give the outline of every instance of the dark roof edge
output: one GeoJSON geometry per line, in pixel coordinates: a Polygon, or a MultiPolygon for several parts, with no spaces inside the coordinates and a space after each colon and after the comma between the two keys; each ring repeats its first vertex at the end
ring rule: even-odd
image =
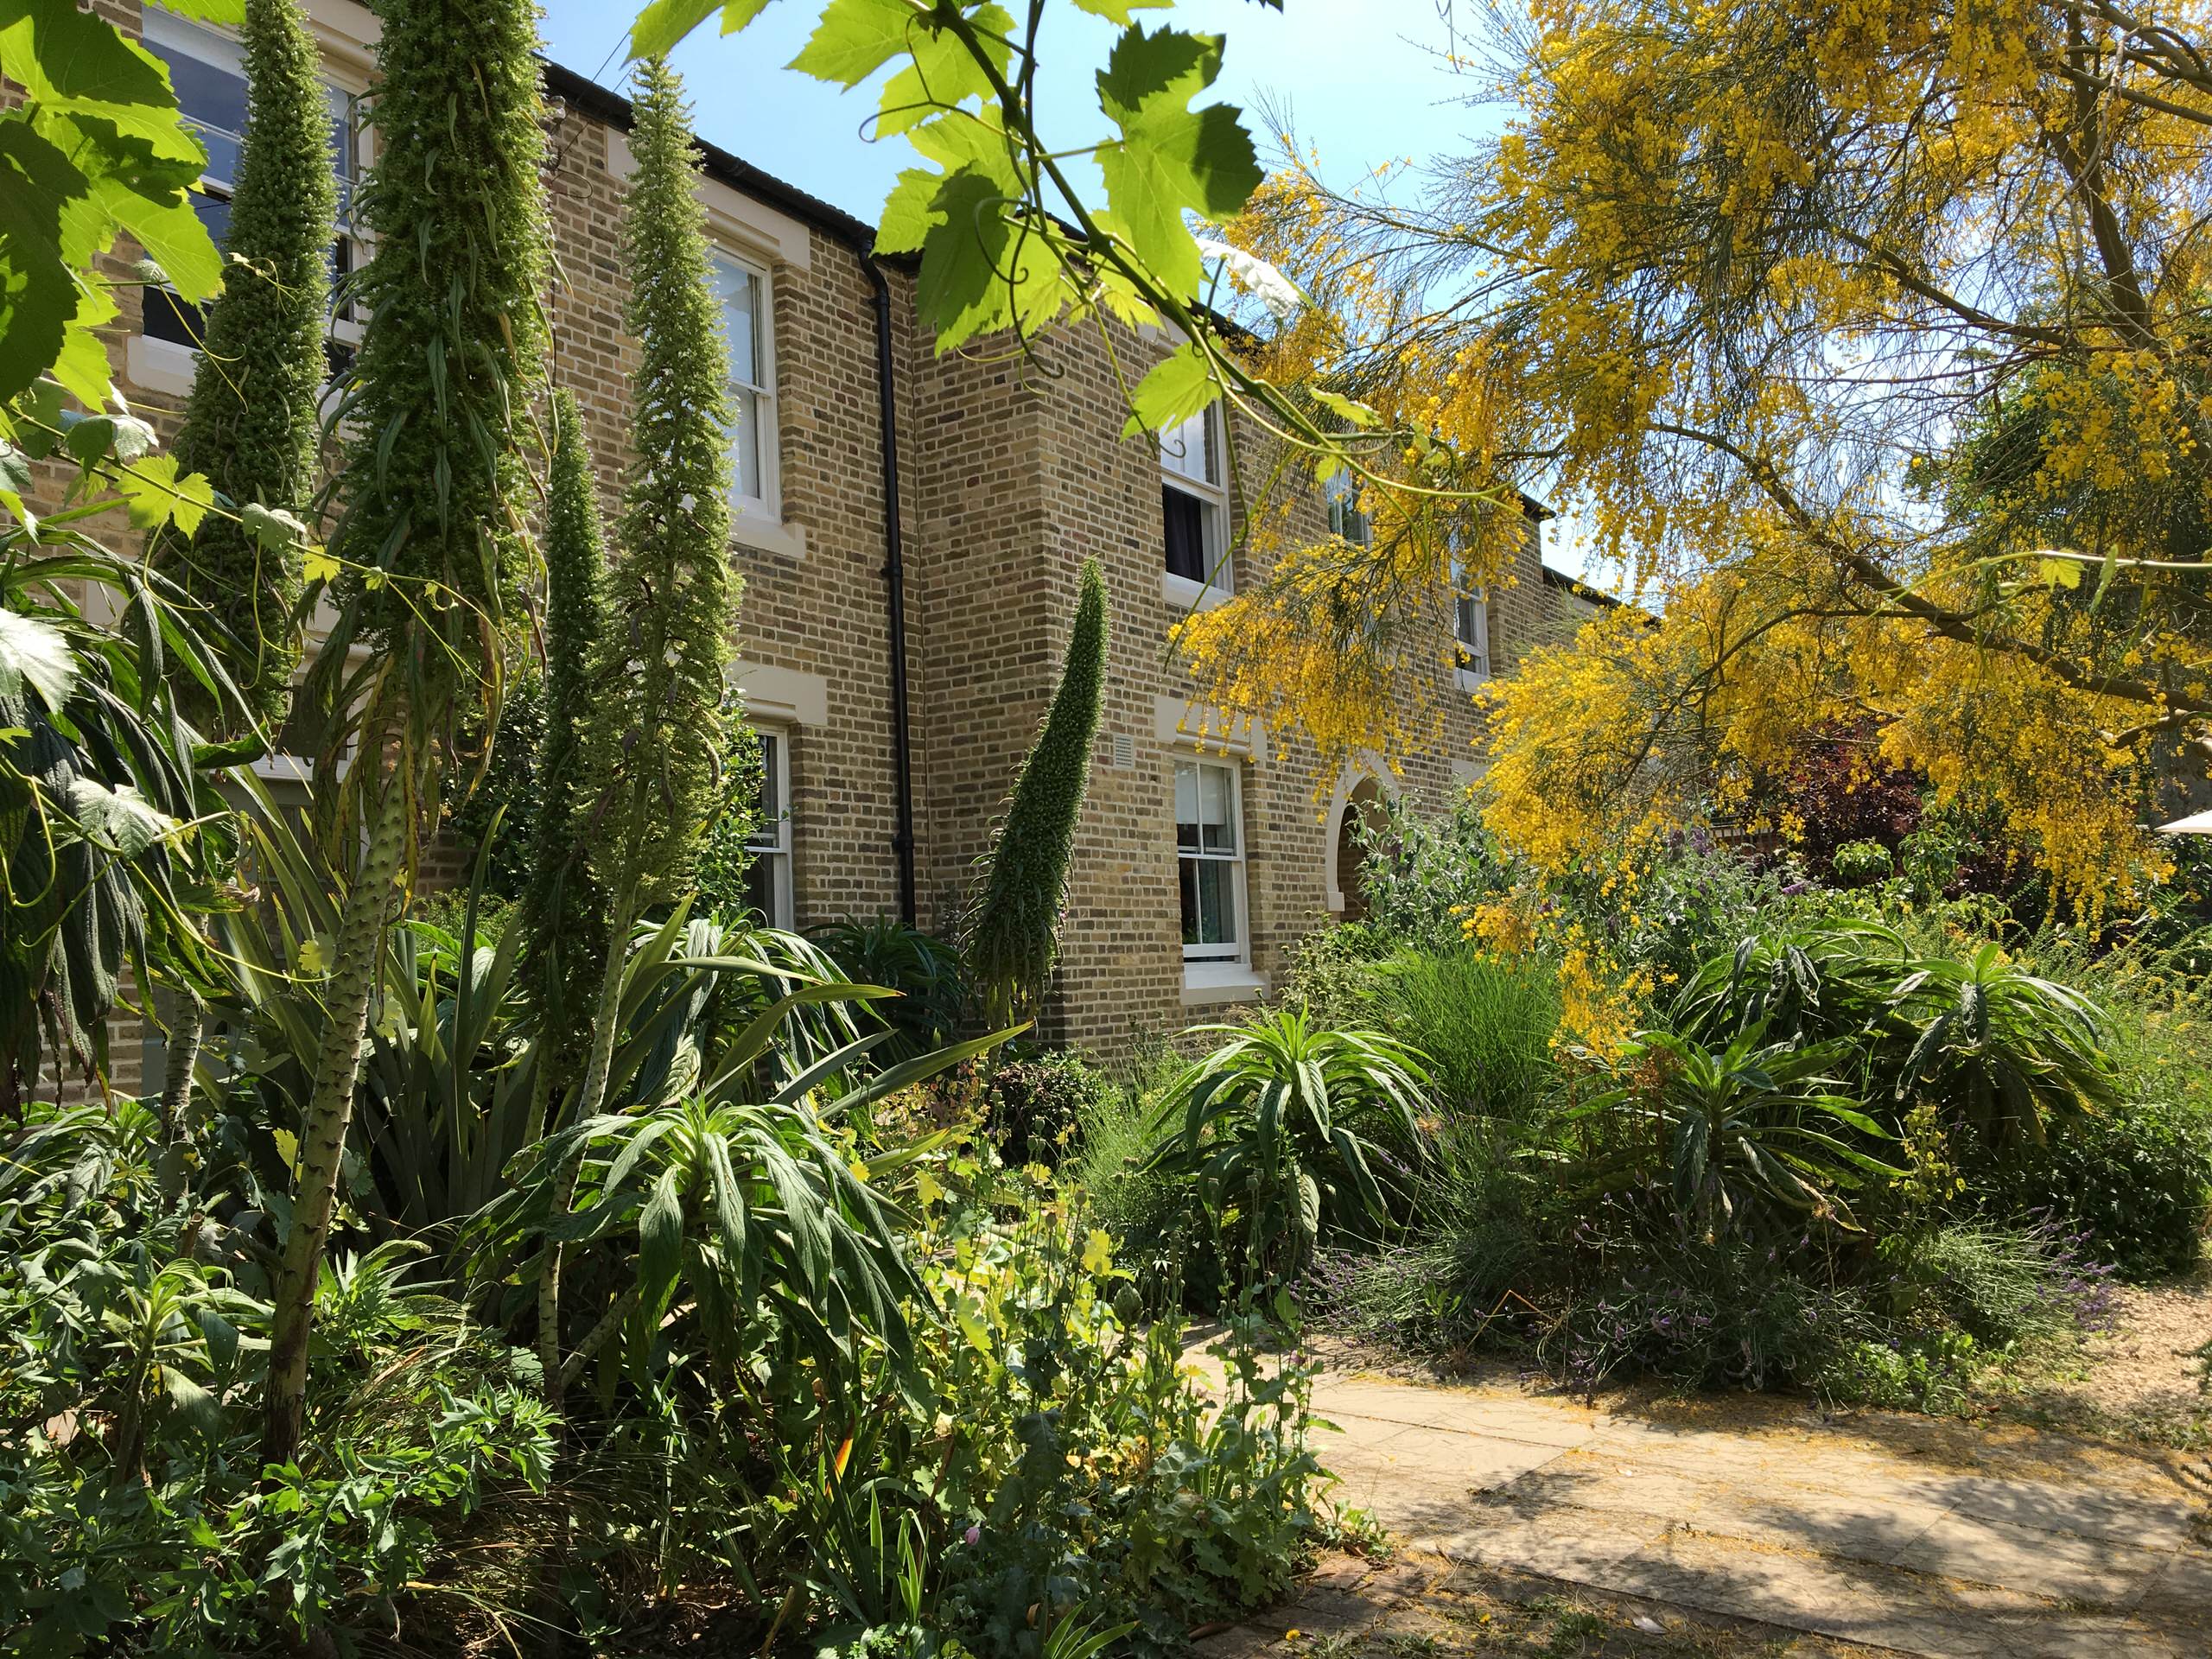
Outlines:
{"type": "Polygon", "coordinates": [[[1620,598],[1591,587],[1581,580],[1548,564],[1541,565],[1542,579],[1545,582],[1592,604],[1604,607],[1618,607],[1624,603],[1620,598]]]}
{"type": "MultiPolygon", "coordinates": [[[[717,146],[695,137],[705,174],[711,178],[793,217],[863,252],[872,251],[875,228],[840,208],[766,173],[717,146]]],[[[629,99],[550,60],[544,61],[545,93],[626,134],[633,126],[633,111],[629,99]]]]}

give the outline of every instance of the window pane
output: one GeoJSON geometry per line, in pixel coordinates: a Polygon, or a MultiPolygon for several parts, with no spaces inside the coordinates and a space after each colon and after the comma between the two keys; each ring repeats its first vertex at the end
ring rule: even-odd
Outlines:
{"type": "Polygon", "coordinates": [[[1197,876],[1199,862],[1194,860],[1179,860],[1180,915],[1182,942],[1187,946],[1200,944],[1197,876]]]}
{"type": "Polygon", "coordinates": [[[147,48],[168,65],[172,82],[184,120],[209,153],[206,177],[226,184],[235,179],[242,133],[246,121],[247,85],[243,76],[159,41],[146,41],[147,48]]]}
{"type": "Polygon", "coordinates": [[[756,849],[779,849],[783,844],[782,817],[785,811],[779,772],[779,738],[768,733],[760,735],[760,779],[755,803],[755,822],[747,844],[756,849]]]}
{"type": "Polygon", "coordinates": [[[1185,860],[1183,867],[1189,874],[1194,895],[1196,936],[1192,938],[1186,920],[1185,944],[1235,947],[1235,934],[1232,882],[1233,866],[1224,861],[1185,860]]]}
{"type": "Polygon", "coordinates": [[[149,286],[143,289],[143,333],[149,337],[197,348],[205,322],[200,307],[184,302],[168,289],[149,286]]]}
{"type": "Polygon", "coordinates": [[[1211,564],[1206,546],[1204,505],[1190,493],[1172,486],[1163,485],[1162,493],[1166,572],[1199,583],[1207,581],[1211,564]]]}
{"type": "Polygon", "coordinates": [[[779,912],[778,899],[780,873],[779,858],[773,855],[765,854],[753,861],[746,873],[747,903],[764,921],[772,925],[777,923],[779,912]]]}
{"type": "Polygon", "coordinates": [[[761,498],[760,407],[761,399],[754,391],[734,386],[730,392],[731,422],[728,429],[732,448],[732,487],[735,495],[755,499],[761,498]]]}
{"type": "Polygon", "coordinates": [[[1202,847],[1207,852],[1233,855],[1236,849],[1236,830],[1233,817],[1232,776],[1226,767],[1205,765],[1200,768],[1202,847]]]}
{"type": "Polygon", "coordinates": [[[758,282],[753,272],[728,260],[716,257],[711,266],[728,351],[730,377],[734,381],[757,385],[761,385],[758,369],[758,282]]]}
{"type": "Polygon", "coordinates": [[[1198,768],[1194,763],[1178,761],[1175,766],[1175,800],[1179,849],[1195,851],[1199,845],[1198,811],[1198,768]]]}
{"type": "Polygon", "coordinates": [[[1190,417],[1159,435],[1163,469],[1204,484],[1218,484],[1211,411],[1204,411],[1190,417]]]}

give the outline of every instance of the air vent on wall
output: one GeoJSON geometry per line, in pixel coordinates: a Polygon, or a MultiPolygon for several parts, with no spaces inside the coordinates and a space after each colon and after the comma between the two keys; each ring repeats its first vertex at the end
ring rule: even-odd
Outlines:
{"type": "Polygon", "coordinates": [[[1125,733],[1116,733],[1111,735],[1111,766],[1116,769],[1134,769],[1135,763],[1134,736],[1125,733]]]}

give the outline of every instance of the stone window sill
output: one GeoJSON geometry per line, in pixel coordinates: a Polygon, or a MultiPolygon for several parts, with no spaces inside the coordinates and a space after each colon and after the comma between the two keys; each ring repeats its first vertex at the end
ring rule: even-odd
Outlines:
{"type": "Polygon", "coordinates": [[[1162,593],[1170,606],[1179,614],[1214,608],[1226,602],[1231,596],[1230,590],[1213,585],[1202,583],[1173,573],[1162,571],[1162,593]]]}
{"type": "Polygon", "coordinates": [[[1267,991],[1267,981],[1243,962],[1185,962],[1180,1001],[1184,1006],[1201,1006],[1257,1001],[1267,991]]]}
{"type": "Polygon", "coordinates": [[[1488,672],[1465,667],[1459,667],[1455,670],[1457,684],[1463,690],[1473,690],[1485,683],[1491,677],[1488,672]]]}
{"type": "Polygon", "coordinates": [[[761,553],[793,559],[804,558],[805,552],[804,527],[772,517],[757,510],[740,506],[732,516],[732,540],[741,546],[761,553]]]}

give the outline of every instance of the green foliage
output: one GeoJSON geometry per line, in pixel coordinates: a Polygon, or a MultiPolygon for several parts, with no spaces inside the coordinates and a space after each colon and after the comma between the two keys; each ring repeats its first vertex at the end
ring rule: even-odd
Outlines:
{"type": "Polygon", "coordinates": [[[545,820],[542,753],[547,740],[548,715],[545,674],[525,664],[501,700],[481,772],[466,795],[450,806],[447,820],[458,842],[481,861],[486,897],[512,904],[522,897],[529,881],[533,829],[545,820]]]}
{"type": "Polygon", "coordinates": [[[1377,964],[1392,953],[1395,943],[1382,928],[1363,921],[1317,926],[1300,938],[1292,950],[1290,971],[1281,991],[1285,1003],[1300,1008],[1319,1024],[1357,1023],[1366,1017],[1377,977],[1377,964]]]}
{"type": "Polygon", "coordinates": [[[592,670],[605,652],[607,631],[606,560],[591,461],[574,395],[563,387],[555,392],[555,434],[544,540],[547,582],[546,658],[540,737],[531,747],[532,773],[524,817],[510,810],[509,833],[529,851],[518,896],[531,955],[524,990],[540,1033],[549,1044],[572,1052],[582,1044],[595,981],[594,957],[607,935],[606,903],[584,855],[585,734],[594,716],[592,670]]]}
{"type": "Polygon", "coordinates": [[[1367,926],[1390,940],[1432,950],[1450,949],[1466,939],[1475,911],[1511,886],[1515,876],[1499,842],[1482,823],[1480,804],[1471,791],[1462,790],[1451,798],[1446,812],[1433,815],[1403,796],[1385,796],[1372,816],[1355,821],[1355,836],[1362,854],[1360,886],[1367,903],[1367,926]]]}
{"type": "MultiPolygon", "coordinates": [[[[760,734],[734,718],[726,723],[721,759],[719,802],[699,841],[693,872],[697,906],[706,912],[735,920],[754,907],[748,881],[756,855],[750,843],[760,825],[765,759],[760,734]]],[[[866,983],[879,982],[857,976],[866,983]]]]}
{"type": "Polygon", "coordinates": [[[2043,1141],[2052,1122],[2069,1124],[2113,1105],[2117,1098],[2101,1012],[2088,998],[2054,980],[2028,973],[1993,940],[1973,945],[1963,957],[1914,955],[1897,931],[1872,922],[1745,938],[1731,957],[1709,958],[1694,969],[1677,1001],[1677,1016],[1686,1029],[1711,1039],[1760,1027],[1799,1041],[1844,1041],[1857,1054],[1866,1105],[1895,1117],[1914,1099],[1935,1100],[1947,1119],[1999,1146],[2043,1141]]]}
{"type": "Polygon", "coordinates": [[[1616,1152],[1598,1160],[1596,1173],[1608,1189],[1626,1191],[1655,1179],[1663,1183],[1675,1216],[1696,1235],[1709,1239],[1739,1230],[1756,1236],[1770,1233],[1784,1212],[1854,1224],[1847,1198],[1850,1191],[1901,1173],[1860,1148],[1888,1138],[1888,1132],[1842,1092],[1830,1071],[1839,1057],[1827,1046],[1765,1041],[1764,1031],[1754,1026],[1716,1052],[1694,1039],[1662,1032],[1640,1033],[1620,1057],[1624,1081],[1569,1111],[1568,1122],[1599,1120],[1616,1152]]]}
{"type": "Polygon", "coordinates": [[[2055,1216],[2088,1234],[2091,1250],[2131,1278],[2145,1279],[2186,1273],[2199,1263],[2212,1217],[2212,1122],[2204,1114],[2152,1098],[2126,1101],[2110,1109],[2082,1117],[2040,1145],[2018,1147],[2003,1158],[1975,1157],[1971,1165],[1974,1190],[1989,1210],[2001,1216],[2055,1216]]]}
{"type": "Polygon", "coordinates": [[[2069,1123],[2082,1114],[2109,1109],[2117,1103],[2109,1061],[2101,1046],[2102,1017],[2094,1002],[2063,984],[2022,971],[1993,941],[1980,944],[1964,961],[1940,958],[1920,961],[1893,993],[1891,1011],[1916,1033],[1894,1072],[1896,1099],[1917,1091],[1941,1101],[1985,1140],[2010,1144],[2044,1141],[2053,1120],[2069,1123]]]}
{"type": "Polygon", "coordinates": [[[1845,886],[1859,886],[1880,880],[1892,874],[1895,861],[1889,849],[1878,841],[1864,840],[1845,843],[1835,849],[1831,861],[1837,880],[1845,886]]]}
{"type": "MultiPolygon", "coordinates": [[[[206,312],[201,355],[174,451],[179,466],[203,474],[237,508],[253,505],[307,518],[316,488],[337,188],[330,155],[330,118],[315,38],[298,0],[246,0],[244,36],[249,112],[232,186],[225,248],[230,276],[206,312]]],[[[151,551],[189,594],[232,621],[237,653],[229,666],[252,715],[267,726],[281,719],[299,655],[299,631],[294,613],[302,588],[302,545],[294,538],[267,544],[238,518],[210,514],[193,537],[157,533],[151,551]]]]}
{"type": "Polygon", "coordinates": [[[530,415],[543,374],[544,327],[541,300],[549,270],[534,7],[512,0],[395,0],[382,11],[378,96],[367,105],[377,161],[357,194],[357,210],[376,240],[353,292],[368,319],[340,406],[349,429],[331,549],[346,564],[346,615],[318,659],[320,706],[334,712],[347,706],[338,681],[347,647],[358,638],[398,669],[382,696],[401,697],[425,740],[442,737],[461,700],[495,696],[505,670],[512,607],[524,582],[531,548],[521,513],[531,490],[524,449],[539,440],[530,415]]]}
{"type": "Polygon", "coordinates": [[[1426,1140],[1417,1121],[1422,1090],[1428,1081],[1421,1056],[1377,1033],[1319,1030],[1298,1012],[1260,1015],[1249,1027],[1206,1027],[1198,1032],[1226,1039],[1215,1051],[1189,1067],[1162,1099],[1151,1166],[1188,1183],[1195,1201],[1254,1274],[1294,1274],[1327,1232],[1364,1228],[1378,1232],[1391,1220],[1390,1192],[1403,1190],[1410,1163],[1426,1158],[1426,1140]]]}
{"type": "MultiPolygon", "coordinates": [[[[1323,1528],[1308,1491],[1319,1467],[1309,1445],[1310,1372],[1262,1359],[1262,1328],[1245,1311],[1212,1351],[1224,1381],[1211,1395],[1187,1374],[1182,1319],[1172,1313],[1141,1329],[1126,1313],[1126,1281],[1103,1231],[1089,1226],[1079,1203],[1034,1202],[1043,1192],[1006,1192],[957,1157],[948,1171],[953,1196],[931,1208],[921,1235],[930,1286],[952,1317],[928,1332],[918,1357],[937,1424],[948,1426],[932,1489],[945,1537],[937,1618],[983,1659],[1041,1659],[1063,1649],[1068,1625],[1135,1624],[1139,1652],[1179,1649],[1190,1625],[1274,1599],[1323,1528]]],[[[887,1499],[914,1454],[876,1442],[887,1499]]]]}
{"type": "Polygon", "coordinates": [[[1103,578],[1095,560],[1086,560],[1062,672],[1042,729],[1022,765],[963,929],[963,953],[969,976],[990,1024],[1010,1024],[1033,1013],[1056,957],[1075,836],[1088,781],[1090,747],[1100,719],[1108,646],[1108,608],[1103,578]]]}
{"type": "Polygon", "coordinates": [[[640,349],[632,383],[633,426],[620,536],[622,556],[609,575],[611,608],[593,694],[599,711],[589,732],[594,795],[610,804],[595,820],[594,870],[608,893],[637,892],[639,903],[666,902],[686,887],[700,836],[714,810],[723,744],[723,676],[739,585],[727,562],[729,534],[727,355],[710,286],[704,212],[696,196],[696,160],[680,80],[663,60],[640,65],[630,143],[637,164],[628,185],[624,232],[625,264],[633,276],[626,321],[640,349]]]}
{"type": "Polygon", "coordinates": [[[1536,1115],[1554,1087],[1557,1069],[1550,1045],[1560,1021],[1560,1001],[1555,977],[1547,963],[1532,956],[1504,960],[1463,944],[1435,951],[1402,950],[1375,966],[1364,1008],[1366,1021],[1394,1033],[1427,1057],[1437,1103],[1455,1114],[1527,1121],[1536,1115]]]}
{"type": "Polygon", "coordinates": [[[986,1128],[1002,1157],[1016,1166],[1034,1162],[1049,1167],[1058,1166],[1087,1118],[1092,1116],[1114,1085],[1079,1054],[1050,1049],[1033,1055],[1013,1055],[1001,1061],[986,1079],[986,1128]]]}
{"type": "Polygon", "coordinates": [[[811,938],[835,960],[843,977],[856,983],[883,988],[898,995],[870,1004],[868,1012],[887,1022],[898,1035],[877,1052],[886,1058],[905,1058],[952,1041],[966,1013],[969,995],[963,966],[954,946],[935,936],[887,917],[868,921],[849,920],[817,930],[811,938]]]}
{"type": "Polygon", "coordinates": [[[517,1353],[485,1334],[435,1288],[405,1279],[411,1251],[382,1250],[327,1268],[317,1294],[326,1338],[313,1370],[314,1430],[297,1464],[278,1467],[265,1485],[253,1451],[260,1352],[269,1340],[264,1205],[283,1205],[235,1158],[246,1124],[217,1116],[171,1138],[143,1105],[30,1108],[0,1154],[0,1326],[9,1333],[0,1397],[0,1624],[20,1652],[212,1655],[252,1649],[270,1638],[370,1624],[421,1637],[468,1626],[474,1605],[518,1599],[511,1570],[470,1547],[470,1529],[491,1513],[513,1535],[539,1508],[551,1437],[517,1353]],[[289,1601],[273,1601],[264,1567],[292,1586],[289,1601]]]}
{"type": "Polygon", "coordinates": [[[115,1006],[125,964],[162,958],[181,980],[203,982],[213,970],[187,912],[232,843],[219,825],[186,844],[180,826],[220,805],[196,767],[196,735],[173,701],[178,678],[226,690],[219,663],[190,621],[193,609],[167,578],[66,536],[57,546],[29,547],[11,534],[0,547],[0,1105],[13,1106],[33,1087],[42,1058],[105,1071],[107,1012],[115,1006]],[[114,605],[122,626],[99,626],[86,614],[92,598],[114,605]]]}
{"type": "MultiPolygon", "coordinates": [[[[188,302],[206,302],[222,286],[223,264],[189,199],[207,161],[206,151],[181,120],[165,65],[106,18],[81,10],[69,0],[11,0],[0,10],[0,67],[23,94],[22,103],[0,116],[5,209],[0,219],[0,403],[14,399],[50,373],[89,410],[125,407],[113,392],[106,348],[93,331],[116,319],[118,308],[94,268],[122,234],[135,239],[168,283],[188,302]]],[[[244,16],[237,0],[208,0],[200,10],[213,20],[237,24],[244,16]]],[[[16,437],[15,420],[0,420],[0,437],[16,437]]]]}

